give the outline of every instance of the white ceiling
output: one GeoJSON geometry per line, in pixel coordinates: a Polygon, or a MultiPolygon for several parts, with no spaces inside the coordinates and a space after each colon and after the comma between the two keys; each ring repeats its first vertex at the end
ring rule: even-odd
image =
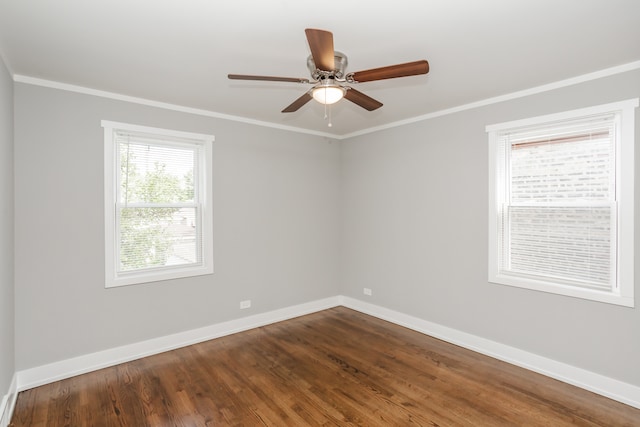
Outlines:
{"type": "Polygon", "coordinates": [[[318,2],[297,0],[0,0],[0,51],[15,80],[42,79],[307,130],[343,135],[587,74],[640,61],[640,0],[421,0],[318,2]],[[357,89],[385,104],[371,113],[343,99],[331,109],[333,126],[328,128],[323,106],[312,101],[293,114],[279,112],[310,87],[296,83],[229,81],[228,73],[310,78],[305,64],[309,51],[304,32],[305,27],[333,31],[335,49],[348,55],[350,72],[427,58],[432,70],[426,75],[357,84],[357,89]]]}

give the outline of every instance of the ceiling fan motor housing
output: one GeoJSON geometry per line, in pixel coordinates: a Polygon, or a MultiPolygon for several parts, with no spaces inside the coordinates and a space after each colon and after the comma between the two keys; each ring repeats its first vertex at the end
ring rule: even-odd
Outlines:
{"type": "Polygon", "coordinates": [[[307,62],[307,66],[310,72],[313,79],[319,81],[330,76],[332,76],[337,79],[343,79],[345,75],[345,71],[347,67],[348,63],[347,56],[343,53],[338,51],[334,51],[334,55],[335,69],[330,71],[326,70],[324,71],[317,68],[313,59],[312,55],[309,55],[307,62]]]}

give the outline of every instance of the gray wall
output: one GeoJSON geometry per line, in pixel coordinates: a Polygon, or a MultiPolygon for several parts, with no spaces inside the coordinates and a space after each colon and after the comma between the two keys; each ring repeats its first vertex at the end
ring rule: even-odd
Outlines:
{"type": "Polygon", "coordinates": [[[14,188],[13,145],[13,81],[0,56],[0,399],[9,388],[14,372],[14,229],[14,188]]]}
{"type": "Polygon", "coordinates": [[[15,87],[15,190],[16,370],[21,370],[97,351],[340,294],[337,265],[339,218],[339,143],[317,137],[159,109],[129,103],[18,83],[15,87]],[[103,132],[99,122],[104,119],[215,135],[213,168],[214,204],[214,275],[108,289],[104,289],[103,132]],[[252,309],[239,311],[240,300],[252,299],[252,309]]]}
{"type": "MultiPolygon", "coordinates": [[[[488,141],[485,125],[633,98],[640,96],[640,70],[623,74],[544,93],[445,116],[352,139],[342,144],[343,180],[342,213],[343,245],[341,278],[345,295],[363,299],[363,287],[372,288],[373,294],[366,301],[634,384],[640,386],[640,310],[487,283],[488,215],[488,141]]],[[[640,224],[640,174],[636,169],[636,224],[640,224]]],[[[640,293],[637,283],[640,276],[639,250],[636,237],[636,301],[640,293]]],[[[636,108],[636,148],[640,135],[640,116],[636,108]]]]}

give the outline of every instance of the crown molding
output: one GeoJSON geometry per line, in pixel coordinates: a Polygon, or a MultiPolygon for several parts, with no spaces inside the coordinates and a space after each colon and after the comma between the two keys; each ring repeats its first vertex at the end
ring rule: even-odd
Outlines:
{"type": "Polygon", "coordinates": [[[251,119],[244,117],[220,113],[208,110],[163,102],[106,91],[54,81],[16,74],[13,77],[14,82],[21,83],[67,91],[121,101],[174,111],[214,118],[232,121],[282,130],[336,139],[336,135],[290,126],[280,125],[275,123],[251,119]]]}
{"type": "Polygon", "coordinates": [[[191,114],[277,129],[287,131],[312,135],[339,140],[346,140],[354,137],[377,132],[464,111],[533,95],[615,75],[640,69],[640,60],[639,60],[543,85],[446,109],[440,110],[414,117],[360,130],[346,134],[338,135],[296,127],[280,125],[275,123],[263,121],[201,109],[157,101],[111,92],[17,74],[12,75],[14,82],[29,84],[117,100],[191,114]]]}

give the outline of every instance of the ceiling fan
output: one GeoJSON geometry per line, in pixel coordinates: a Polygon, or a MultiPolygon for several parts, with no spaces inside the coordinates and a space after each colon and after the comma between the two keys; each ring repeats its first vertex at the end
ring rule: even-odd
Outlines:
{"type": "Polygon", "coordinates": [[[425,60],[421,60],[355,72],[345,73],[348,62],[345,54],[334,50],[333,39],[333,34],[328,31],[316,29],[306,29],[305,31],[311,54],[307,60],[307,66],[311,74],[311,79],[252,75],[229,74],[228,78],[234,80],[246,80],[291,82],[315,85],[281,112],[286,113],[295,112],[312,99],[326,105],[338,102],[343,97],[369,111],[375,110],[381,107],[382,103],[345,84],[353,84],[393,78],[412,76],[429,73],[429,63],[425,60]]]}

